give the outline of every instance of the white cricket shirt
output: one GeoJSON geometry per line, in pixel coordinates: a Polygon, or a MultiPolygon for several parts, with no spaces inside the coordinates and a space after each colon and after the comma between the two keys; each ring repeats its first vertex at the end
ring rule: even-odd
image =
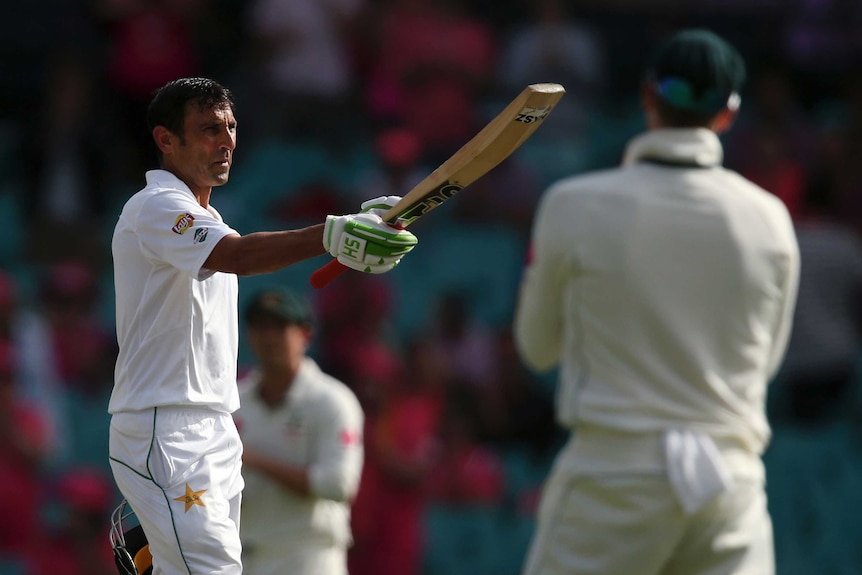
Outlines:
{"type": "Polygon", "coordinates": [[[534,221],[532,259],[523,278],[515,322],[516,342],[525,361],[538,370],[560,364],[557,410],[560,422],[571,429],[584,423],[621,431],[648,432],[681,427],[740,442],[753,452],[761,453],[770,434],[764,407],[767,384],[782,360],[791,324],[798,279],[799,253],[790,216],[780,200],[733,172],[721,167],[722,149],[718,136],[706,129],[654,130],[635,138],[627,147],[623,167],[559,181],[543,195],[534,221]]]}
{"type": "Polygon", "coordinates": [[[201,269],[214,247],[223,237],[237,232],[226,225],[215,209],[202,207],[187,186],[172,174],[163,170],[153,170],[146,173],[147,186],[127,201],[116,225],[112,242],[116,299],[116,322],[119,351],[115,372],[115,382],[109,404],[109,413],[141,410],[158,406],[201,406],[224,412],[233,412],[239,406],[236,379],[238,339],[237,299],[238,285],[236,275],[201,269]]]}
{"type": "Polygon", "coordinates": [[[282,405],[270,407],[261,400],[258,390],[259,376],[255,371],[240,382],[241,407],[234,415],[244,446],[263,453],[288,465],[308,468],[311,496],[304,497],[289,491],[268,477],[252,469],[244,469],[245,488],[243,494],[241,537],[252,553],[255,548],[282,548],[288,545],[320,544],[346,548],[352,540],[350,528],[350,503],[358,491],[364,456],[362,438],[364,415],[356,396],[346,385],[324,373],[312,359],[305,358],[300,370],[292,384],[282,405]]]}

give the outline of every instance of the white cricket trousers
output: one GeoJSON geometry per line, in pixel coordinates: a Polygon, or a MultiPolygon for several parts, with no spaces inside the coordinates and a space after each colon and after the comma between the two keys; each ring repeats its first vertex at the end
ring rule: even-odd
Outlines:
{"type": "Polygon", "coordinates": [[[242,573],[239,527],[241,495],[243,484],[241,473],[241,441],[231,415],[200,408],[160,407],[148,410],[115,414],[111,419],[109,448],[111,467],[119,490],[128,501],[140,522],[147,537],[153,557],[153,575],[238,575],[242,573]]]}
{"type": "Polygon", "coordinates": [[[713,497],[694,512],[685,513],[668,477],[658,443],[651,440],[634,445],[628,454],[620,443],[597,440],[585,448],[568,445],[559,456],[544,488],[538,513],[536,529],[522,575],[773,575],[775,571],[772,526],[767,506],[763,479],[736,477],[729,488],[713,497]],[[621,472],[600,453],[612,453],[620,462],[629,457],[635,471],[621,472]],[[599,466],[601,472],[589,471],[599,466]]]}

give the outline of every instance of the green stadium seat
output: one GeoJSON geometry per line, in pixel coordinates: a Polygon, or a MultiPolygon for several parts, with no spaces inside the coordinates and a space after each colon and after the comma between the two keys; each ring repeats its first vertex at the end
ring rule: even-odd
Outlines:
{"type": "Polygon", "coordinates": [[[391,280],[397,293],[398,309],[396,316],[399,328],[409,333],[426,324],[440,295],[449,291],[461,293],[465,296],[475,317],[479,322],[493,326],[508,325],[514,305],[526,248],[518,236],[504,227],[476,225],[465,229],[450,224],[441,228],[430,222],[422,229],[416,224],[416,232],[420,240],[418,247],[386,278],[391,280]]]}
{"type": "Polygon", "coordinates": [[[481,506],[459,506],[434,503],[427,508],[424,519],[426,537],[423,575],[504,575],[499,569],[499,558],[503,550],[500,543],[498,524],[498,508],[481,506]]]}

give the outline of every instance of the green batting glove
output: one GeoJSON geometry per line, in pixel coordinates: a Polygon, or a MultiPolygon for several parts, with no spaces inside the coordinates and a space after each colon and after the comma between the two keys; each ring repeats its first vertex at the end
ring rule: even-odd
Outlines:
{"type": "Polygon", "coordinates": [[[325,223],[323,241],[324,248],[342,264],[353,269],[368,273],[383,273],[392,269],[400,262],[401,258],[415,247],[418,241],[411,232],[388,225],[375,213],[361,213],[341,216],[328,216],[325,223]]]}

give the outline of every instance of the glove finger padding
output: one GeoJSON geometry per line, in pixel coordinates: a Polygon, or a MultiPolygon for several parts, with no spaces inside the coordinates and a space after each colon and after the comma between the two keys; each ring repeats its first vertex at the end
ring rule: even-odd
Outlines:
{"type": "Polygon", "coordinates": [[[335,258],[345,266],[364,273],[379,274],[390,271],[400,263],[401,258],[396,259],[395,261],[383,264],[358,264],[355,261],[342,256],[335,258]]]}
{"type": "Polygon", "coordinates": [[[379,216],[371,213],[361,213],[341,216],[328,216],[325,223],[323,243],[326,250],[341,263],[347,267],[368,273],[381,273],[391,270],[405,254],[412,250],[418,240],[411,232],[386,225],[379,216]]]}
{"type": "Polygon", "coordinates": [[[362,203],[359,210],[363,213],[371,213],[382,217],[389,209],[393,207],[402,199],[401,196],[392,195],[388,196],[382,196],[368,200],[362,203]]]}

